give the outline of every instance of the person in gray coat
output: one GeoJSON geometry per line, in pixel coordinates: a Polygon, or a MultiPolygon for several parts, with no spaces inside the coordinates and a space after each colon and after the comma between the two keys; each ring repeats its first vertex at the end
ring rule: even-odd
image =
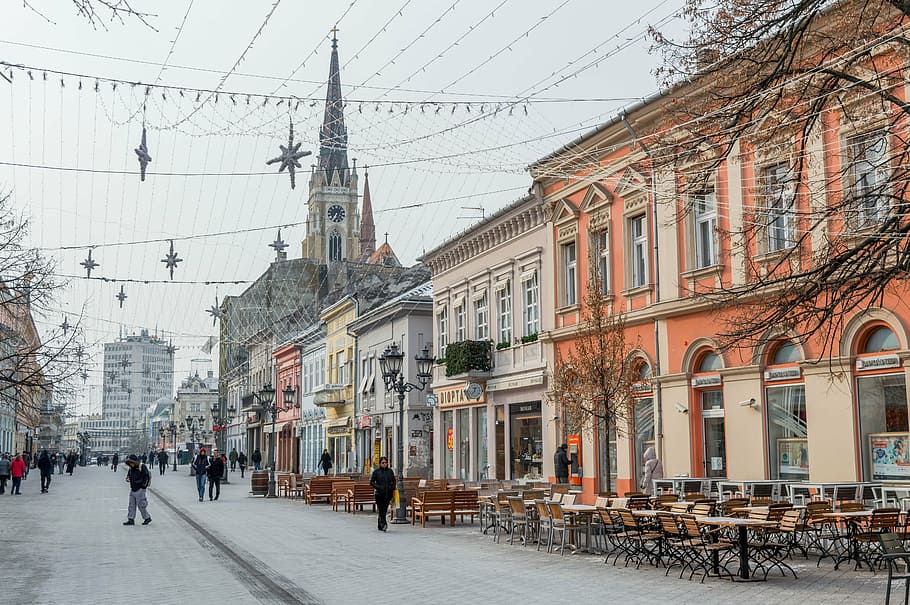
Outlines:
{"type": "Polygon", "coordinates": [[[650,447],[643,453],[643,474],[640,486],[642,492],[651,495],[653,484],[653,480],[664,478],[662,463],[657,458],[655,449],[650,447]]]}
{"type": "Polygon", "coordinates": [[[4,453],[0,459],[0,494],[5,493],[7,481],[10,479],[11,469],[11,461],[8,453],[4,453]]]}

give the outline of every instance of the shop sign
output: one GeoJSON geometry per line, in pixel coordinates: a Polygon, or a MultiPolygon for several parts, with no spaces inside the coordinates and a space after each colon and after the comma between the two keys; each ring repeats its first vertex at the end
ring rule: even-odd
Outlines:
{"type": "Polygon", "coordinates": [[[652,391],[652,386],[650,382],[646,381],[640,381],[632,384],[632,393],[648,393],[652,391]]]}
{"type": "Polygon", "coordinates": [[[498,391],[521,388],[538,385],[542,385],[544,380],[542,374],[538,374],[531,376],[521,376],[512,378],[491,380],[486,384],[486,391],[498,391]]]}
{"type": "Polygon", "coordinates": [[[443,407],[476,403],[482,403],[485,399],[485,394],[482,388],[479,397],[474,400],[470,399],[466,392],[466,385],[459,385],[459,386],[443,389],[435,390],[434,393],[437,399],[439,407],[443,407]]]}
{"type": "Polygon", "coordinates": [[[709,374],[711,375],[694,376],[691,383],[693,388],[700,388],[716,386],[720,386],[722,382],[720,374],[709,374]]]}
{"type": "Polygon", "coordinates": [[[414,430],[412,431],[411,432],[411,437],[414,438],[420,438],[424,435],[422,430],[414,430]]]}
{"type": "Polygon", "coordinates": [[[779,368],[769,369],[764,372],[764,377],[766,381],[774,381],[798,379],[801,378],[801,369],[798,367],[788,367],[786,368],[779,368]]]}
{"type": "Polygon", "coordinates": [[[883,355],[879,356],[857,358],[856,362],[856,370],[871,370],[893,368],[897,368],[901,367],[900,358],[896,355],[883,355]]]}
{"type": "Polygon", "coordinates": [[[438,405],[438,399],[436,395],[432,393],[431,393],[426,396],[426,403],[428,407],[434,407],[438,405]]]}
{"type": "Polygon", "coordinates": [[[339,427],[327,427],[327,434],[332,435],[339,435],[346,434],[350,433],[350,428],[346,426],[339,427]]]}

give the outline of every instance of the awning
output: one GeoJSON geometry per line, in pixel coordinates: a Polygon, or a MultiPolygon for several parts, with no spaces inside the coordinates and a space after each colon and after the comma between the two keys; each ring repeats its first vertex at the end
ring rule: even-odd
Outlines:
{"type": "MultiPolygon", "coordinates": [[[[282,432],[287,431],[293,429],[294,421],[288,421],[283,423],[276,423],[274,426],[274,432],[282,432]]],[[[264,433],[273,433],[273,426],[270,422],[264,426],[264,433]]]]}
{"type": "Polygon", "coordinates": [[[342,427],[349,428],[351,425],[351,417],[349,416],[331,420],[326,420],[323,425],[327,428],[338,428],[342,427]]]}

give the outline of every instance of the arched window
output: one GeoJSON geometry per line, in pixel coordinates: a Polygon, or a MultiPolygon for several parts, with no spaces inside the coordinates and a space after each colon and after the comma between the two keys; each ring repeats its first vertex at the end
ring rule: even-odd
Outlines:
{"type": "Polygon", "coordinates": [[[881,326],[872,330],[867,336],[860,352],[863,353],[876,353],[896,350],[900,348],[898,340],[894,332],[888,327],[881,326]]]}
{"type": "Polygon", "coordinates": [[[723,366],[720,357],[715,353],[711,352],[702,357],[699,363],[697,371],[701,373],[706,372],[712,372],[720,370],[723,366]]]}
{"type": "Polygon", "coordinates": [[[650,447],[655,447],[655,424],[654,403],[651,380],[652,372],[649,363],[643,359],[638,359],[633,363],[639,363],[635,373],[637,381],[633,388],[634,454],[633,467],[636,477],[641,477],[643,473],[643,454],[650,447]]]}
{"type": "Polygon", "coordinates": [[[337,230],[333,230],[329,237],[328,248],[329,253],[328,258],[329,261],[338,261],[342,260],[342,238],[340,234],[337,230]]]}
{"type": "Polygon", "coordinates": [[[801,360],[801,355],[798,348],[791,342],[783,342],[775,349],[771,358],[771,365],[792,364],[801,360]]]}

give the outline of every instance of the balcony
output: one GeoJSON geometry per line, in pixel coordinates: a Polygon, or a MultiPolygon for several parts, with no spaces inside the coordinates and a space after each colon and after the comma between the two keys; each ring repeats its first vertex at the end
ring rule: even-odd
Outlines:
{"type": "Polygon", "coordinates": [[[445,376],[450,379],[473,378],[489,378],[492,373],[493,361],[491,353],[493,344],[489,341],[463,341],[446,345],[445,376]]]}
{"type": "Polygon", "coordinates": [[[344,391],[349,385],[345,384],[324,384],[316,387],[313,392],[313,401],[314,405],[320,407],[339,406],[347,404],[344,391]]]}
{"type": "Polygon", "coordinates": [[[507,348],[501,349],[494,352],[494,362],[495,374],[499,375],[512,372],[541,367],[545,365],[543,345],[540,341],[536,340],[531,342],[514,344],[507,348]]]}

